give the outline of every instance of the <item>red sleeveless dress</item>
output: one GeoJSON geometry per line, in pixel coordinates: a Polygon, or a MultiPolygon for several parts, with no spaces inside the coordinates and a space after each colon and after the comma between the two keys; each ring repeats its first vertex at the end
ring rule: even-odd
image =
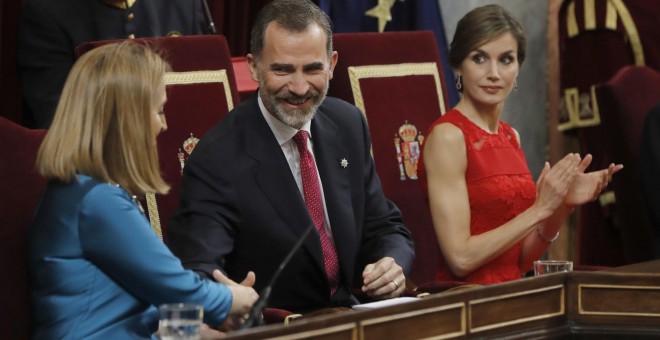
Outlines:
{"type": "MultiPolygon", "coordinates": [[[[493,229],[507,222],[532,205],[535,201],[536,191],[535,185],[528,168],[525,157],[512,128],[507,124],[500,121],[497,134],[492,134],[479,127],[457,110],[452,109],[432,124],[431,129],[440,123],[450,123],[461,129],[465,137],[467,162],[467,167],[465,176],[470,204],[470,230],[472,235],[478,235],[493,229]]],[[[454,277],[442,258],[441,265],[436,274],[437,281],[464,281],[483,284],[503,282],[521,278],[521,274],[518,266],[522,245],[521,241],[495,259],[463,278],[454,277]]]]}

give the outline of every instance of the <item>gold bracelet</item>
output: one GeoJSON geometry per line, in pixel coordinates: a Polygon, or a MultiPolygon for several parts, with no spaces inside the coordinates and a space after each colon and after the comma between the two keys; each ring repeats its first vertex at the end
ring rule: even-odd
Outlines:
{"type": "Polygon", "coordinates": [[[544,241],[548,243],[551,243],[558,239],[559,235],[559,231],[550,239],[546,238],[541,231],[540,223],[536,225],[536,230],[539,237],[544,241]]]}

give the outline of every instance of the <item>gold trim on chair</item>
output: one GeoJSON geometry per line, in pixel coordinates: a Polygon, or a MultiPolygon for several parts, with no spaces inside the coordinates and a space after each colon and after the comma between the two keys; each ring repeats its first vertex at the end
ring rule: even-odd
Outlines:
{"type": "Polygon", "coordinates": [[[634,21],[630,13],[625,5],[622,0],[608,0],[613,4],[617,11],[620,17],[631,45],[635,59],[635,65],[640,66],[645,66],[645,59],[642,45],[641,40],[634,21]]]}
{"type": "MultiPolygon", "coordinates": [[[[622,0],[608,0],[606,6],[605,28],[611,30],[616,30],[617,22],[617,18],[620,17],[622,24],[627,35],[634,55],[635,65],[641,66],[645,66],[645,58],[642,43],[633,18],[622,0]]],[[[594,0],[584,0],[584,31],[597,29],[596,24],[596,13],[594,0]]],[[[567,34],[570,39],[580,34],[575,12],[575,3],[574,1],[569,4],[567,14],[567,34]]]]}
{"type": "MultiPolygon", "coordinates": [[[[596,15],[596,0],[582,0],[584,8],[584,31],[603,29],[617,31],[618,18],[620,19],[634,57],[634,65],[645,66],[645,58],[641,40],[633,18],[622,0],[607,0],[606,5],[604,27],[598,27],[596,15]]],[[[558,131],[600,125],[600,114],[594,85],[591,85],[590,93],[579,93],[577,88],[566,88],[563,99],[568,115],[568,120],[558,125],[558,131]],[[592,114],[584,114],[583,110],[591,110],[592,114]]],[[[571,1],[567,7],[566,22],[568,39],[573,38],[581,33],[576,17],[575,6],[576,1],[571,1]]]]}
{"type": "Polygon", "coordinates": [[[590,95],[585,94],[581,95],[577,87],[568,88],[564,90],[564,105],[568,114],[568,121],[562,123],[557,126],[558,131],[563,131],[574,128],[578,128],[601,125],[601,118],[594,84],[590,88],[590,95]]]}
{"type": "Polygon", "coordinates": [[[440,111],[443,115],[445,111],[444,98],[437,64],[434,62],[428,62],[426,63],[409,63],[382,65],[352,66],[348,67],[348,72],[354,98],[355,104],[362,112],[366,116],[365,106],[360,85],[360,80],[368,78],[382,78],[399,77],[421,75],[428,75],[433,76],[436,87],[438,98],[440,111]]]}
{"type": "MultiPolygon", "coordinates": [[[[608,0],[606,4],[605,21],[605,29],[616,30],[617,26],[617,19],[620,18],[627,36],[628,36],[635,60],[635,65],[641,66],[645,66],[645,60],[642,43],[634,21],[626,6],[622,0],[608,0]]],[[[585,31],[598,29],[597,24],[595,0],[583,0],[584,12],[584,29],[585,31]]],[[[575,0],[568,5],[566,22],[567,28],[567,34],[569,38],[573,38],[581,33],[578,24],[575,11],[575,0]]]]}
{"type": "Polygon", "coordinates": [[[150,194],[146,194],[146,198],[147,208],[149,219],[151,226],[154,232],[161,240],[163,240],[162,231],[159,214],[157,207],[157,203],[156,201],[155,194],[151,193],[150,194]]]}
{"type": "MultiPolygon", "coordinates": [[[[225,69],[219,70],[200,71],[178,72],[168,72],[165,76],[165,85],[183,85],[194,84],[215,83],[219,83],[223,84],[228,110],[231,111],[234,107],[229,80],[225,69]]],[[[162,239],[162,232],[161,223],[157,206],[157,202],[155,194],[146,194],[147,210],[151,226],[155,233],[162,239]]]]}
{"type": "Polygon", "coordinates": [[[168,72],[165,76],[165,81],[166,85],[180,85],[191,84],[214,83],[221,83],[224,85],[225,95],[227,99],[228,110],[230,111],[234,108],[230,85],[226,70],[222,69],[223,70],[205,71],[173,72],[168,72]]]}

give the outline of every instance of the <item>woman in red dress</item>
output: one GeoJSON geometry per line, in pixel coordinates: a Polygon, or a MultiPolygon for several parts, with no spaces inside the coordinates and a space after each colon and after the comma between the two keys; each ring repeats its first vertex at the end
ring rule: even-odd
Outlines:
{"type": "Polygon", "coordinates": [[[436,276],[437,280],[457,280],[478,283],[496,283],[520,278],[544,252],[550,243],[556,239],[561,224],[576,206],[595,199],[612,178],[624,166],[611,164],[607,169],[585,173],[592,159],[590,154],[582,158],[577,154],[568,154],[553,166],[546,163],[535,186],[523,153],[518,133],[500,119],[505,100],[511,91],[517,87],[516,80],[521,65],[525,57],[525,36],[521,24],[499,5],[488,5],[472,10],[459,21],[451,46],[450,61],[457,75],[456,87],[463,93],[460,102],[431,126],[424,148],[424,158],[432,217],[438,241],[444,258],[436,276]]]}

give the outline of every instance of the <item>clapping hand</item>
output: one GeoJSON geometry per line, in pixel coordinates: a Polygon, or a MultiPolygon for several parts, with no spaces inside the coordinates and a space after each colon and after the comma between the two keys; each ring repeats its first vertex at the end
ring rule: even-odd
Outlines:
{"type": "Polygon", "coordinates": [[[564,203],[572,185],[579,171],[579,166],[582,162],[578,154],[569,154],[559,161],[552,167],[546,162],[537,182],[537,196],[535,204],[541,209],[542,217],[546,218],[550,216],[564,203]]]}
{"type": "Polygon", "coordinates": [[[565,199],[565,203],[570,206],[577,206],[596,199],[612,180],[613,175],[622,169],[624,165],[618,164],[611,163],[607,169],[585,173],[586,168],[592,163],[592,157],[589,153],[580,163],[578,166],[578,172],[571,186],[565,199]]]}

